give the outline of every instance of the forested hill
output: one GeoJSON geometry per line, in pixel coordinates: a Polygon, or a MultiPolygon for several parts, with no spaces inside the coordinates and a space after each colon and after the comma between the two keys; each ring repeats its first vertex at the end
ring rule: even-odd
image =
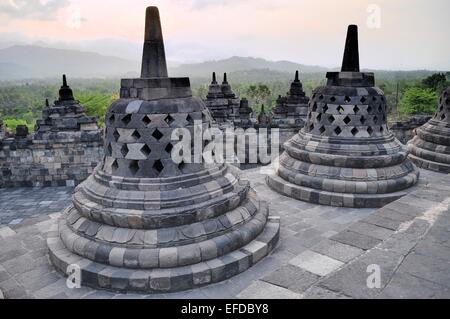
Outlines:
{"type": "Polygon", "coordinates": [[[13,46],[8,48],[0,50],[0,81],[11,80],[55,77],[65,73],[73,77],[112,77],[124,75],[130,72],[137,72],[140,63],[111,56],[106,56],[95,53],[70,50],[56,49],[37,46],[13,46]]]}
{"type": "MultiPolygon", "coordinates": [[[[57,49],[32,45],[18,45],[4,49],[0,49],[0,81],[7,81],[58,78],[64,73],[71,78],[112,78],[119,79],[125,77],[138,77],[140,72],[140,62],[89,52],[61,49],[57,49]]],[[[295,71],[299,70],[303,79],[312,79],[316,80],[324,78],[324,73],[332,70],[325,67],[305,65],[287,61],[270,61],[259,58],[235,56],[227,59],[197,63],[177,65],[168,61],[170,76],[188,76],[194,81],[206,81],[211,78],[212,72],[216,72],[220,79],[225,71],[234,77],[233,82],[263,82],[286,81],[292,78],[295,71]]],[[[386,79],[406,79],[427,76],[434,72],[426,71],[374,71],[386,79]]]]}
{"type": "Polygon", "coordinates": [[[285,73],[292,73],[298,70],[304,73],[315,73],[328,71],[329,69],[322,67],[305,65],[287,61],[269,61],[261,58],[245,57],[239,57],[235,56],[228,59],[189,64],[183,64],[171,70],[172,75],[177,76],[189,75],[191,77],[201,77],[210,76],[213,71],[219,74],[226,72],[243,72],[253,70],[267,70],[285,73]]]}

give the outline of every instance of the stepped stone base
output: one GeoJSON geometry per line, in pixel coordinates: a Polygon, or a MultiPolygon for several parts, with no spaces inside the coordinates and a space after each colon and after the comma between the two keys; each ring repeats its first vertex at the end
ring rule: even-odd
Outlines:
{"type": "MultiPolygon", "coordinates": [[[[130,268],[116,267],[96,262],[79,256],[69,251],[61,239],[60,234],[66,232],[65,223],[72,207],[68,207],[59,223],[59,230],[50,232],[47,242],[51,261],[58,271],[66,275],[67,266],[75,264],[81,268],[81,284],[89,287],[120,292],[157,293],[164,293],[182,291],[196,288],[228,279],[246,270],[268,255],[276,245],[279,239],[280,223],[278,217],[269,217],[264,230],[251,242],[239,249],[214,259],[188,266],[169,268],[159,268],[139,270],[130,268]]],[[[264,212],[268,215],[268,206],[264,203],[264,212]]]]}
{"type": "MultiPolygon", "coordinates": [[[[288,182],[277,175],[274,174],[267,177],[267,183],[271,189],[286,196],[299,200],[321,205],[325,205],[338,207],[357,208],[380,208],[388,204],[401,198],[408,193],[405,191],[400,191],[389,193],[379,194],[375,193],[371,194],[365,193],[341,193],[315,189],[303,186],[301,186],[288,182]]],[[[416,171],[408,175],[408,179],[415,182],[418,178],[418,172],[416,171]]],[[[367,189],[367,184],[364,189],[367,189]]],[[[345,182],[343,186],[345,189],[345,182]]],[[[369,184],[364,182],[362,183],[369,184]]]]}
{"type": "Polygon", "coordinates": [[[421,158],[418,157],[410,154],[409,157],[411,161],[415,163],[418,167],[440,173],[450,174],[450,164],[441,163],[428,160],[421,158]]]}

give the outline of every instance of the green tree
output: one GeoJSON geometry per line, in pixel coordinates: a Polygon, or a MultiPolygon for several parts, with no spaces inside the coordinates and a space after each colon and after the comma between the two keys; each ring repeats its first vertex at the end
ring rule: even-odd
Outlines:
{"type": "Polygon", "coordinates": [[[99,118],[98,122],[101,127],[104,127],[105,123],[105,116],[108,109],[111,104],[115,100],[119,98],[117,94],[111,94],[91,93],[79,92],[76,96],[82,105],[86,107],[86,114],[93,116],[98,116],[99,118]]]}
{"type": "Polygon", "coordinates": [[[400,103],[399,110],[402,113],[410,115],[417,114],[433,114],[436,109],[438,101],[438,96],[434,90],[430,89],[425,89],[417,87],[411,87],[406,90],[400,103]]]}
{"type": "Polygon", "coordinates": [[[427,88],[432,89],[437,92],[443,87],[447,86],[447,82],[445,74],[441,73],[437,73],[425,78],[422,82],[422,84],[427,88]]]}

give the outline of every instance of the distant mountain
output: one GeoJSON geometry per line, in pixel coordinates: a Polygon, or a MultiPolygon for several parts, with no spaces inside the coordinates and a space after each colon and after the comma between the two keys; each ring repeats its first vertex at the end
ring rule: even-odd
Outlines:
{"type": "MultiPolygon", "coordinates": [[[[131,78],[138,77],[140,73],[140,62],[96,53],[65,49],[58,49],[35,45],[16,45],[11,47],[0,49],[0,81],[31,79],[58,78],[64,73],[73,78],[131,78]]],[[[313,79],[319,81],[323,79],[324,73],[331,70],[325,67],[305,65],[287,61],[269,61],[261,58],[245,57],[239,57],[235,56],[227,59],[197,63],[176,64],[168,61],[170,76],[187,76],[191,78],[193,83],[209,83],[212,72],[216,72],[220,80],[224,72],[229,73],[231,82],[265,82],[288,81],[292,80],[295,71],[299,69],[302,79],[313,79]]],[[[374,71],[387,79],[412,78],[432,74],[432,71],[374,71]]]]}
{"type": "Polygon", "coordinates": [[[106,56],[95,53],[70,50],[56,49],[37,46],[23,45],[18,45],[0,50],[0,80],[11,80],[27,78],[43,78],[59,76],[64,73],[68,74],[72,77],[78,77],[82,78],[91,77],[104,77],[119,76],[131,72],[137,72],[139,68],[139,62],[110,56],[106,56]]]}
{"type": "Polygon", "coordinates": [[[313,73],[330,71],[329,69],[322,67],[305,65],[287,61],[277,61],[275,62],[266,60],[261,58],[245,57],[236,57],[236,56],[228,59],[213,61],[208,61],[200,63],[184,64],[170,69],[172,76],[184,76],[188,75],[191,77],[210,77],[212,72],[216,72],[219,74],[226,72],[238,72],[254,70],[267,70],[288,73],[292,73],[298,70],[302,73],[313,73]]]}

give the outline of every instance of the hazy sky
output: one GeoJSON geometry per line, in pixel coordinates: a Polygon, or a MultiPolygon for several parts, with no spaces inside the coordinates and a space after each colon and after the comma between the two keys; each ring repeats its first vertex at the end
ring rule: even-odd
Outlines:
{"type": "Polygon", "coordinates": [[[199,61],[224,58],[235,55],[260,57],[272,60],[287,60],[307,64],[330,66],[338,66],[341,62],[347,24],[354,23],[360,25],[360,44],[361,64],[363,68],[404,69],[429,69],[450,70],[450,1],[446,0],[157,0],[150,1],[131,0],[0,0],[0,42],[14,42],[18,40],[29,43],[40,41],[50,44],[80,47],[114,55],[131,57],[138,56],[143,36],[145,6],[158,5],[162,20],[168,58],[175,61],[199,61]]]}

